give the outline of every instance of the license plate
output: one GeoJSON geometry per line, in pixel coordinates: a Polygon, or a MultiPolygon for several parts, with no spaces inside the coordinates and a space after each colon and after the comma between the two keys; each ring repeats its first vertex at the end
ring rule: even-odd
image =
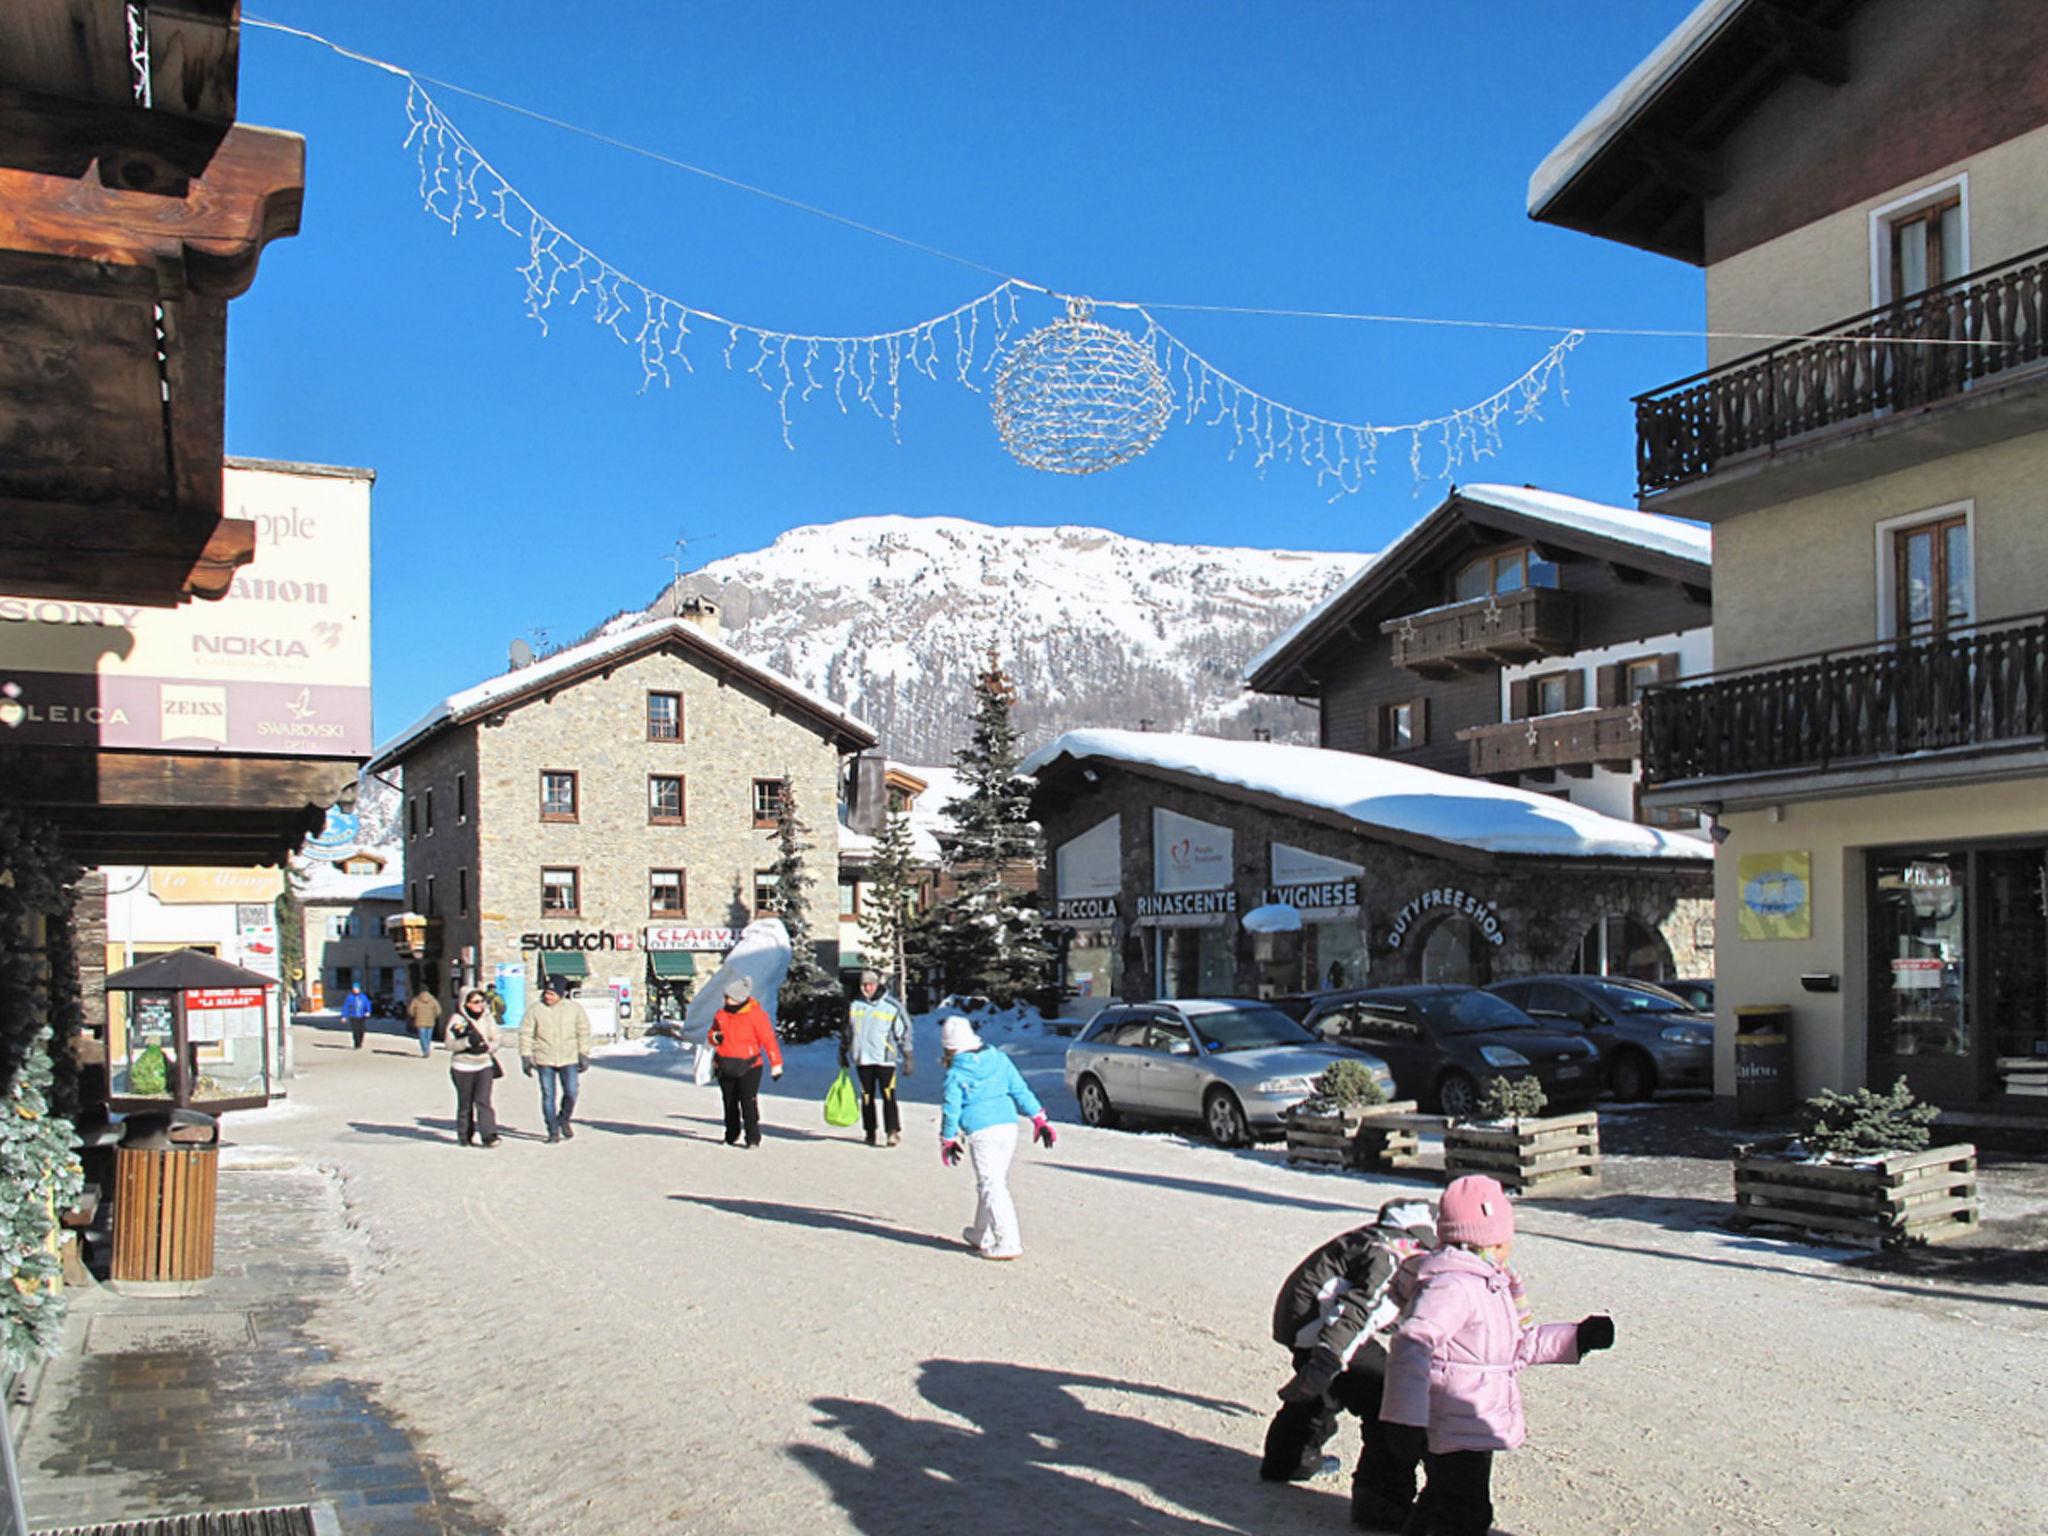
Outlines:
{"type": "Polygon", "coordinates": [[[1568,1065],[1558,1068],[1557,1075],[1560,1080],[1577,1078],[1583,1075],[1584,1069],[1582,1065],[1568,1065]]]}

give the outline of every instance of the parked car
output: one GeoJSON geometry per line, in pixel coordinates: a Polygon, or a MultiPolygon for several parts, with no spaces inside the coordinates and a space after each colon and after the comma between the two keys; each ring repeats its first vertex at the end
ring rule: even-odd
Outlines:
{"type": "Polygon", "coordinates": [[[1685,1001],[1695,1012],[1710,1015],[1714,1012],[1715,983],[1713,978],[1693,978],[1658,983],[1662,988],[1685,1001]]]}
{"type": "Polygon", "coordinates": [[[1454,1118],[1473,1115],[1486,1086],[1495,1079],[1534,1076],[1542,1086],[1549,1107],[1566,1112],[1590,1105],[1602,1088],[1596,1049],[1580,1032],[1543,1025],[1507,1001],[1475,987],[1439,984],[1353,990],[1329,994],[1311,1011],[1305,1025],[1320,1036],[1376,1054],[1387,1062],[1402,1095],[1454,1118]]]}
{"type": "Polygon", "coordinates": [[[1498,983],[1488,989],[1541,1021],[1566,1024],[1583,1031],[1599,1050],[1607,1083],[1618,1100],[1637,1101],[1650,1099],[1659,1088],[1713,1087],[1713,1016],[1699,1013],[1682,998],[1660,986],[1627,978],[1584,975],[1549,975],[1498,983]]]}
{"type": "Polygon", "coordinates": [[[1280,1128],[1282,1112],[1313,1093],[1315,1078],[1335,1060],[1364,1062],[1391,1098],[1393,1084],[1386,1062],[1366,1052],[1327,1044],[1279,1011],[1255,999],[1177,999],[1103,1009],[1067,1051],[1065,1075],[1087,1125],[1111,1126],[1123,1115],[1200,1122],[1218,1144],[1233,1145],[1280,1128]]]}

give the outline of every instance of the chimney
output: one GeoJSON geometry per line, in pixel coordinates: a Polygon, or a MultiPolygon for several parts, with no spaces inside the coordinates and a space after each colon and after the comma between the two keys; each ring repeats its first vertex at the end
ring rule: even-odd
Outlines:
{"type": "Polygon", "coordinates": [[[719,605],[710,598],[698,594],[678,595],[675,608],[675,617],[695,626],[715,641],[723,640],[719,605]]]}

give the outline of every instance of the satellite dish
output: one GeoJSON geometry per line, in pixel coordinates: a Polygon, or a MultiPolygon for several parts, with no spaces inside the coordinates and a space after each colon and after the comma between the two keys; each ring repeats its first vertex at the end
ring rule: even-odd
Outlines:
{"type": "Polygon", "coordinates": [[[509,653],[510,666],[512,670],[519,670],[531,665],[535,659],[532,647],[523,639],[515,639],[510,642],[509,653]]]}

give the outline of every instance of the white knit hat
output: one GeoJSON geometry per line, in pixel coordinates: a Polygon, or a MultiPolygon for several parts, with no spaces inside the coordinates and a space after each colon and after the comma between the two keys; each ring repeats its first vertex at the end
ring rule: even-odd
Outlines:
{"type": "Polygon", "coordinates": [[[745,975],[736,975],[726,981],[723,990],[723,998],[727,1003],[736,1005],[748,1001],[751,996],[751,986],[745,975]]]}
{"type": "Polygon", "coordinates": [[[979,1049],[983,1043],[969,1021],[961,1015],[949,1015],[941,1020],[941,1044],[944,1051],[957,1055],[979,1049]]]}

